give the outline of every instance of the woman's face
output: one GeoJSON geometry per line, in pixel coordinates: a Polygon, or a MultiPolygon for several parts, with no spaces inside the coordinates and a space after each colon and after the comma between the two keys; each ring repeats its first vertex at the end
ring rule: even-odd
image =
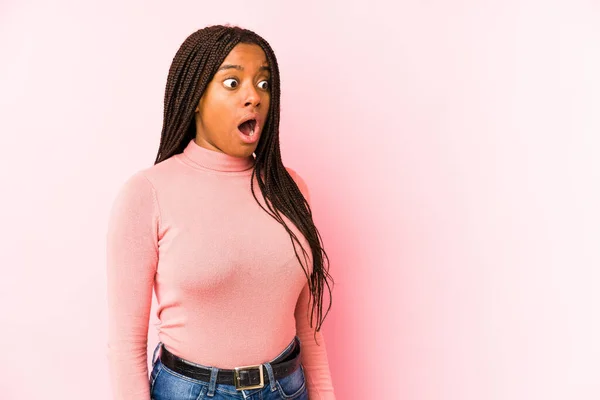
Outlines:
{"type": "Polygon", "coordinates": [[[203,94],[196,109],[195,119],[196,129],[196,143],[203,147],[238,157],[249,157],[255,150],[267,118],[270,102],[270,89],[269,85],[270,75],[269,67],[264,52],[259,45],[240,43],[233,48],[224,61],[203,94]],[[240,131],[240,124],[249,119],[254,119],[257,124],[243,124],[240,131]]]}

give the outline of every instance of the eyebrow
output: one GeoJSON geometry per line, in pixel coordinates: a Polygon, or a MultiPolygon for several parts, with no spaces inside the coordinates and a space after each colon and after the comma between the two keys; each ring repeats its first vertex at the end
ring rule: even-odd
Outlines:
{"type": "MultiPolygon", "coordinates": [[[[224,70],[231,69],[235,69],[241,71],[245,70],[244,69],[242,66],[238,65],[228,64],[224,64],[219,68],[217,72],[224,70]]],[[[259,71],[263,71],[265,70],[271,72],[271,70],[269,66],[261,66],[259,69],[259,71]]]]}

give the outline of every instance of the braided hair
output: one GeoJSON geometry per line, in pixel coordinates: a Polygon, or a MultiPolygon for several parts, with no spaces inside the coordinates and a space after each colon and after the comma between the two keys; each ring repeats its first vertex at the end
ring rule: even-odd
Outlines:
{"type": "Polygon", "coordinates": [[[310,288],[309,306],[313,298],[309,325],[313,327],[313,316],[316,312],[317,321],[314,339],[331,307],[331,290],[334,282],[329,272],[329,259],[322,245],[322,238],[313,221],[311,209],[296,183],[282,163],[279,141],[280,101],[280,79],[277,61],[271,46],[261,37],[252,31],[235,26],[212,25],[194,32],[184,41],[175,55],[168,73],[164,102],[164,117],[159,148],[155,164],[183,151],[186,146],[197,135],[194,120],[195,109],[201,97],[222,63],[233,48],[240,43],[255,44],[261,47],[265,54],[271,71],[269,86],[271,97],[267,120],[255,152],[256,157],[251,180],[251,192],[262,209],[284,226],[290,236],[296,257],[302,266],[310,288]],[[305,237],[311,248],[313,259],[313,270],[310,275],[300,259],[294,242],[299,243],[306,261],[307,253],[294,233],[285,223],[281,215],[285,215],[305,237]],[[259,186],[270,212],[260,205],[254,190],[254,179],[256,175],[259,186]],[[329,292],[329,306],[323,316],[323,293],[325,285],[329,292]],[[323,264],[326,258],[328,267],[323,264]]]}

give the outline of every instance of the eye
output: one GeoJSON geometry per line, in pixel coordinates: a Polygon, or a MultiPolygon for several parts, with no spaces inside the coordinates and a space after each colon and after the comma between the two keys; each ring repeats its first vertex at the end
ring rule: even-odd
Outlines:
{"type": "Polygon", "coordinates": [[[238,82],[237,79],[233,78],[228,78],[223,82],[226,87],[231,88],[235,88],[238,86],[238,82]]]}
{"type": "Polygon", "coordinates": [[[259,82],[259,87],[264,90],[268,90],[269,89],[269,85],[267,80],[262,80],[264,81],[259,82]],[[261,85],[262,83],[262,87],[261,85]]]}

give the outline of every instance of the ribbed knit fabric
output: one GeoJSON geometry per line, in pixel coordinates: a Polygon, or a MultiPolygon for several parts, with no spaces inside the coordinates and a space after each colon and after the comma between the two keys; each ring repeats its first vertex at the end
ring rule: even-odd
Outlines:
{"type": "MultiPolygon", "coordinates": [[[[318,346],[313,337],[314,329],[309,326],[308,311],[309,290],[303,270],[295,256],[291,240],[283,226],[261,209],[251,193],[250,182],[255,158],[242,159],[201,147],[192,139],[183,152],[134,174],[122,186],[112,206],[107,230],[107,271],[109,324],[107,353],[114,400],[150,400],[147,356],[147,339],[153,287],[157,298],[158,336],[168,350],[185,359],[204,365],[225,368],[263,363],[275,358],[297,334],[300,339],[302,348],[302,363],[305,369],[310,400],[335,399],[324,339],[321,333],[317,333],[318,346]]],[[[312,255],[307,241],[289,219],[283,218],[307,251],[309,273],[312,269],[312,255]]],[[[304,180],[291,168],[287,168],[309,202],[309,192],[304,180]]],[[[262,206],[268,210],[255,177],[254,190],[262,206]]],[[[296,245],[299,256],[303,259],[302,250],[296,245]]]]}

